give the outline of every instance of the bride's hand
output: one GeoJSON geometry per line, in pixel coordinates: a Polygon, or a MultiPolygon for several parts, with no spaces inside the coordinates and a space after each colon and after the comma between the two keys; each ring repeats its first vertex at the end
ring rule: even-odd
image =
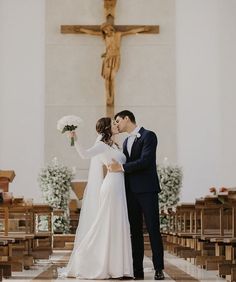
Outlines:
{"type": "Polygon", "coordinates": [[[75,141],[77,141],[77,135],[75,131],[68,131],[68,134],[69,138],[74,138],[75,141]]]}

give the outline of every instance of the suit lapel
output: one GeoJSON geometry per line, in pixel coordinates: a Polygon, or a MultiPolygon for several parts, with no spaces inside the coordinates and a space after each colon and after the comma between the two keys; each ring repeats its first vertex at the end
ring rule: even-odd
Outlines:
{"type": "Polygon", "coordinates": [[[126,138],[123,145],[123,152],[125,155],[127,159],[129,156],[127,149],[127,144],[128,138],[126,138]]]}

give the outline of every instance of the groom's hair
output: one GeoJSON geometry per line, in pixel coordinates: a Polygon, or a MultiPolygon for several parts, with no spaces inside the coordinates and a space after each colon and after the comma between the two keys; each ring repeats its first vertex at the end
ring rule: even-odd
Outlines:
{"type": "Polygon", "coordinates": [[[114,118],[116,119],[118,116],[124,119],[126,116],[129,117],[129,118],[132,123],[136,123],[135,117],[133,113],[131,111],[127,110],[123,110],[123,111],[117,113],[114,118]]]}

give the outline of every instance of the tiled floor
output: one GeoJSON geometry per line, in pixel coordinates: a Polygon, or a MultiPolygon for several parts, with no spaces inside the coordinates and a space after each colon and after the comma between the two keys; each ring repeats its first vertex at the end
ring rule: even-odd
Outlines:
{"type": "MultiPolygon", "coordinates": [[[[165,252],[165,282],[172,281],[184,282],[197,281],[211,282],[214,281],[227,281],[218,277],[216,271],[207,271],[199,268],[193,265],[193,264],[182,259],[180,259],[165,252]]],[[[71,281],[79,279],[67,278],[63,279],[61,278],[57,278],[57,267],[64,265],[68,260],[69,252],[55,252],[49,261],[39,260],[36,265],[29,270],[21,272],[15,272],[11,278],[4,281],[12,282],[11,281],[17,282],[30,281],[38,282],[42,281],[71,281]]],[[[145,281],[152,281],[154,276],[151,259],[147,257],[145,257],[144,265],[145,269],[145,281]]],[[[90,280],[84,280],[84,281],[88,282],[90,280]]],[[[82,280],[78,280],[82,282],[82,280]]]]}

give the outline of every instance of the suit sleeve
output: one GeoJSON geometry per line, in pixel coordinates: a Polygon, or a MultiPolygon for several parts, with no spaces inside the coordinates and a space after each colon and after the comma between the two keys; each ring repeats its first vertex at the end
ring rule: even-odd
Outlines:
{"type": "Polygon", "coordinates": [[[143,142],[144,142],[140,158],[134,161],[126,163],[123,166],[125,173],[131,173],[133,172],[147,169],[150,165],[151,164],[152,164],[154,160],[155,162],[156,156],[157,138],[155,134],[155,133],[150,131],[145,138],[143,142]]]}

